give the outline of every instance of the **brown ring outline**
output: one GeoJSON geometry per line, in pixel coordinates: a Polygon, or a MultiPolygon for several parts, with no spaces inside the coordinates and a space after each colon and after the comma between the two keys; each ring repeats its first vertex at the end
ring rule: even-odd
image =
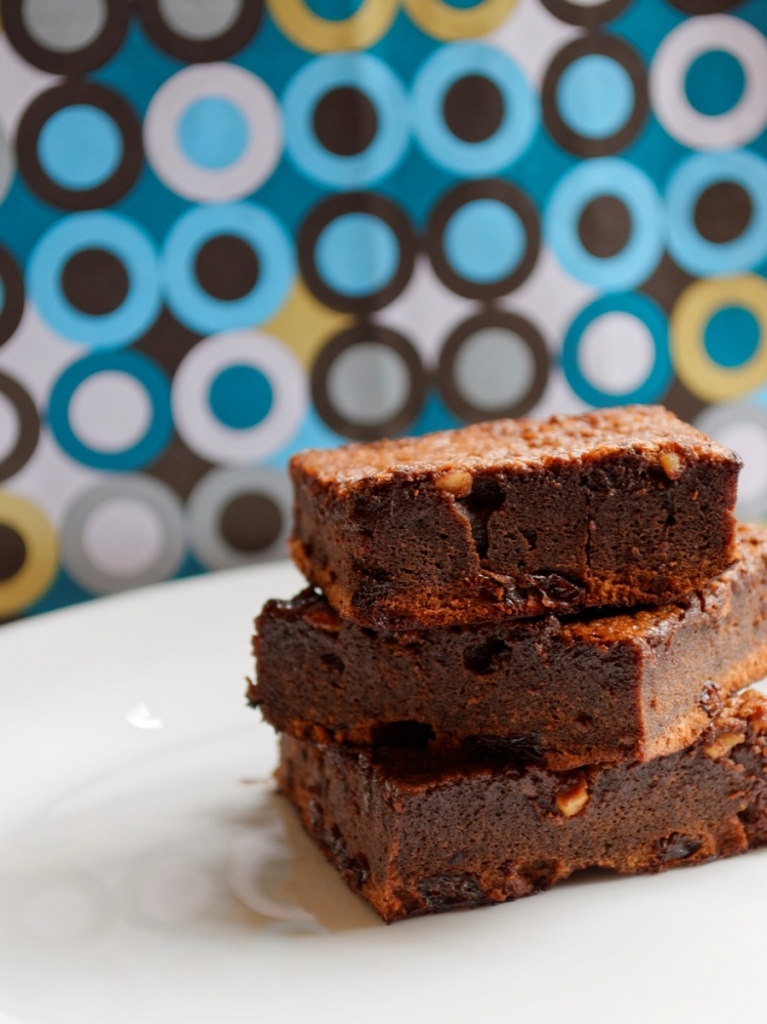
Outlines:
{"type": "Polygon", "coordinates": [[[390,303],[406,286],[412,274],[415,259],[416,245],[410,221],[402,210],[390,200],[374,193],[359,192],[333,196],[324,200],[311,210],[298,231],[298,261],[305,284],[317,298],[331,308],[343,312],[364,314],[380,309],[390,303]],[[335,291],[326,284],[317,271],[314,258],[315,249],[321,233],[332,221],[345,214],[357,212],[373,214],[388,225],[396,236],[400,252],[399,264],[392,278],[385,287],[369,295],[349,296],[335,291]]]}
{"type": "Polygon", "coordinates": [[[157,0],[138,0],[139,12],[145,31],[156,44],[167,53],[189,63],[202,63],[223,60],[235,54],[249,43],[256,33],[262,20],[264,9],[263,0],[242,0],[240,12],[234,23],[223,34],[207,39],[195,40],[180,35],[173,31],[162,18],[157,0]]]}
{"type": "Polygon", "coordinates": [[[35,98],[23,114],[17,133],[17,159],[20,171],[31,188],[44,199],[59,207],[71,210],[90,210],[110,205],[126,194],[137,179],[143,163],[143,151],[141,125],[131,108],[119,94],[101,84],[79,81],[70,81],[53,87],[35,98]],[[120,163],[109,179],[90,189],[68,189],[58,184],[47,175],[39,159],[38,148],[39,135],[47,121],[57,112],[75,104],[83,104],[97,108],[106,113],[117,126],[122,137],[122,154],[120,163]]]}
{"type": "Polygon", "coordinates": [[[36,449],[40,433],[40,420],[34,402],[26,391],[17,381],[3,373],[0,373],[0,393],[6,396],[14,406],[19,418],[19,436],[13,449],[0,463],[0,480],[5,480],[13,476],[29,461],[36,449]]]}
{"type": "Polygon", "coordinates": [[[619,16],[634,0],[610,0],[594,6],[584,6],[564,0],[541,0],[542,4],[558,19],[567,23],[588,29],[592,29],[619,16]]]}
{"type": "Polygon", "coordinates": [[[25,296],[23,277],[14,259],[6,249],[0,247],[0,278],[4,292],[2,308],[0,312],[0,345],[4,344],[13,334],[18,326],[24,310],[25,296]]]}
{"type": "Polygon", "coordinates": [[[467,298],[490,300],[506,294],[519,286],[530,274],[537,260],[540,247],[540,227],[536,208],[527,195],[514,185],[499,179],[489,179],[463,183],[442,197],[431,212],[426,232],[426,246],[434,271],[443,283],[454,292],[467,298]],[[519,216],[524,228],[527,241],[525,252],[521,260],[511,272],[503,278],[487,283],[473,282],[457,274],[445,256],[443,246],[444,232],[449,221],[455,212],[468,203],[478,199],[494,199],[506,205],[519,216]]]}
{"type": "Polygon", "coordinates": [[[26,61],[43,70],[55,74],[74,76],[94,69],[104,64],[119,48],[127,31],[132,0],[105,0],[107,20],[100,34],[83,49],[63,52],[55,52],[42,46],[27,32],[22,15],[23,0],[0,0],[0,21],[5,32],[14,48],[26,61]]]}
{"type": "Polygon", "coordinates": [[[551,359],[543,338],[535,326],[528,320],[516,314],[496,309],[489,309],[461,323],[448,337],[441,350],[437,374],[437,378],[441,393],[447,405],[457,416],[468,422],[477,422],[491,418],[514,418],[529,412],[542,396],[548,379],[551,359]],[[480,408],[467,401],[457,386],[455,380],[455,361],[464,342],[480,330],[489,327],[498,327],[509,330],[526,342],[534,360],[535,368],[533,380],[527,393],[516,403],[496,409],[480,408]]]}
{"type": "Polygon", "coordinates": [[[546,71],[541,91],[542,112],[545,126],[552,138],[568,151],[585,158],[604,156],[618,152],[630,143],[639,133],[649,113],[649,101],[645,68],[637,52],[624,41],[614,36],[600,33],[593,33],[577,39],[563,47],[555,56],[546,71]],[[556,98],[557,86],[562,75],[571,64],[582,57],[593,54],[604,55],[616,60],[630,76],[634,92],[634,105],[629,119],[617,132],[602,138],[591,138],[580,135],[567,126],[557,109],[556,98]]]}
{"type": "Polygon", "coordinates": [[[413,345],[400,333],[381,325],[365,321],[343,330],[331,338],[319,352],[311,370],[311,392],[314,405],[321,418],[335,432],[355,440],[370,441],[403,431],[411,424],[421,410],[426,395],[427,375],[419,355],[413,345]],[[390,348],[402,358],[408,368],[410,379],[410,389],[406,400],[401,409],[389,419],[377,424],[359,424],[347,419],[339,414],[328,398],[327,379],[333,364],[340,354],[355,345],[363,342],[377,342],[390,348]]]}

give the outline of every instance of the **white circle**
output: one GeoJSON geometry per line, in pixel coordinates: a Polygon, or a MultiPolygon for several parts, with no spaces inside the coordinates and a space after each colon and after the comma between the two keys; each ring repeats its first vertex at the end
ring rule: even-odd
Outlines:
{"type": "Polygon", "coordinates": [[[159,0],[158,6],[161,16],[171,30],[186,39],[203,41],[215,38],[223,34],[233,26],[242,9],[241,0],[159,0]]]}
{"type": "Polygon", "coordinates": [[[241,67],[222,62],[192,65],[172,76],[155,93],[144,118],[144,141],[147,158],[158,176],[178,194],[195,201],[223,201],[243,198],[257,189],[272,173],[282,152],[283,136],[279,103],[267,85],[258,77],[241,67]],[[181,149],[176,128],[185,110],[196,100],[210,96],[226,99],[236,105],[247,124],[248,136],[244,151],[233,164],[221,168],[204,168],[189,160],[181,149]]]}
{"type": "Polygon", "coordinates": [[[652,371],[655,360],[655,347],[653,337],[647,326],[637,318],[627,313],[617,311],[604,314],[591,322],[583,333],[579,344],[577,358],[579,368],[586,380],[599,390],[610,395],[621,395],[634,391],[644,383],[652,371]]]}
{"type": "Polygon", "coordinates": [[[689,147],[702,150],[724,150],[746,144],[762,132],[767,124],[767,41],[757,29],[741,19],[723,14],[712,14],[688,19],[667,35],[657,50],[650,70],[649,87],[651,101],[659,120],[670,134],[689,147]],[[741,65],[745,74],[745,84],[742,96],[732,109],[718,115],[707,115],[695,110],[688,101],[685,90],[685,79],[691,63],[700,55],[711,50],[723,50],[735,57],[741,65]]]}
{"type": "Polygon", "coordinates": [[[14,405],[4,393],[0,392],[0,462],[4,461],[14,450],[17,444],[21,430],[21,426],[18,414],[14,405]]]}
{"type": "Polygon", "coordinates": [[[346,349],[334,360],[328,375],[326,387],[329,400],[337,412],[349,422],[367,425],[389,420],[399,412],[407,401],[410,388],[410,374],[401,356],[390,347],[379,342],[361,342],[346,349]]]}
{"type": "Polygon", "coordinates": [[[304,367],[293,352],[281,342],[264,332],[240,330],[210,336],[193,347],[177,369],[172,386],[172,404],[176,429],[188,446],[200,455],[215,463],[230,465],[246,465],[277,450],[293,436],[298,429],[308,407],[308,389],[304,367]],[[252,427],[241,429],[227,426],[215,418],[209,404],[210,387],[217,375],[227,368],[238,365],[251,366],[266,375],[272,389],[272,405],[265,418],[252,427]]]}
{"type": "Polygon", "coordinates": [[[478,409],[489,411],[502,409],[516,404],[529,391],[535,376],[535,359],[528,345],[517,335],[504,327],[486,327],[479,330],[466,339],[459,349],[455,360],[454,375],[455,383],[465,400],[478,409]]]}
{"type": "Polygon", "coordinates": [[[734,420],[723,426],[718,433],[717,440],[739,454],[743,460],[743,466],[738,481],[738,503],[751,503],[763,500],[767,489],[767,434],[762,426],[754,422],[746,420],[738,421],[734,420]]]}
{"type": "Polygon", "coordinates": [[[26,31],[40,45],[57,53],[67,53],[83,49],[93,42],[102,32],[107,22],[108,10],[106,0],[26,0],[22,0],[21,15],[26,31]]]}
{"type": "Polygon", "coordinates": [[[88,517],[83,527],[82,542],[85,553],[95,568],[111,577],[128,581],[132,578],[148,571],[161,555],[166,544],[163,526],[147,505],[134,498],[115,497],[94,509],[88,517]]]}
{"type": "Polygon", "coordinates": [[[181,924],[197,919],[212,906],[218,894],[216,885],[210,877],[198,869],[184,864],[168,863],[156,866],[139,881],[137,888],[138,903],[144,914],[153,920],[166,925],[181,924]]]}
{"type": "Polygon", "coordinates": [[[103,371],[84,380],[75,390],[70,401],[68,413],[70,427],[82,443],[96,451],[107,453],[119,452],[131,448],[144,437],[150,426],[152,415],[152,403],[143,386],[132,375],[118,371],[103,371]]]}
{"type": "Polygon", "coordinates": [[[30,896],[23,906],[21,916],[22,922],[27,931],[36,936],[51,941],[68,941],[92,930],[101,917],[101,908],[94,904],[93,898],[78,885],[63,883],[48,887],[30,896]]]}

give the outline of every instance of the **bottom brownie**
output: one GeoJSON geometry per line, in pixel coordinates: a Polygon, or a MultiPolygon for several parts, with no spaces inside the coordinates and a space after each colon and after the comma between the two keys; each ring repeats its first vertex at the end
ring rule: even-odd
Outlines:
{"type": "Polygon", "coordinates": [[[281,790],[297,807],[304,825],[353,890],[365,898],[386,922],[409,916],[506,901],[542,891],[579,870],[595,866],[623,873],[655,872],[739,853],[767,842],[767,696],[748,690],[727,703],[704,735],[688,749],[650,762],[610,767],[589,767],[565,773],[495,760],[487,752],[455,757],[430,755],[421,749],[366,750],[315,744],[283,735],[278,780],[281,790]]]}

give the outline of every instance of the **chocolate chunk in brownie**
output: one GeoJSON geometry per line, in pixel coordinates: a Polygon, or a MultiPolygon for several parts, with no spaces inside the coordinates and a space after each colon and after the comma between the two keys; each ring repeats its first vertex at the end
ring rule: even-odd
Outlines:
{"type": "Polygon", "coordinates": [[[353,890],[365,898],[387,922],[414,915],[507,901],[538,892],[586,867],[602,867],[622,873],[656,872],[740,853],[767,842],[767,697],[755,691],[747,691],[726,704],[704,735],[689,749],[646,763],[581,769],[563,774],[482,754],[472,758],[424,757],[423,752],[406,749],[356,749],[283,737],[278,781],[283,792],[297,807],[305,827],[353,890]]]}
{"type": "Polygon", "coordinates": [[[291,601],[269,601],[256,623],[257,685],[249,687],[249,699],[276,729],[306,739],[372,745],[405,734],[444,743],[474,741],[525,750],[550,767],[561,769],[589,763],[647,760],[688,746],[706,727],[717,700],[767,675],[767,528],[742,525],[738,532],[741,558],[734,566],[675,604],[607,615],[584,614],[563,622],[555,617],[436,627],[428,630],[376,632],[341,618],[318,592],[308,590],[291,601]]]}
{"type": "Polygon", "coordinates": [[[374,628],[406,628],[575,611],[581,608],[663,603],[678,598],[724,570],[734,559],[734,507],[740,458],[660,407],[633,406],[592,412],[582,416],[484,423],[416,438],[303,452],[292,459],[291,472],[296,494],[292,555],[310,582],[322,588],[332,606],[344,616],[374,628]]]}

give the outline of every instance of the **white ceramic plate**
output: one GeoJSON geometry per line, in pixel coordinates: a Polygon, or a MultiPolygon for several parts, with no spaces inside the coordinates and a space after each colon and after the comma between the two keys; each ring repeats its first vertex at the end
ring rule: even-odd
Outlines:
{"type": "Polygon", "coordinates": [[[698,1024],[766,1020],[767,855],[760,853],[654,877],[621,879],[590,873],[535,898],[491,908],[383,925],[342,883],[301,831],[285,803],[273,794],[274,736],[243,700],[252,617],[268,596],[291,596],[302,584],[293,568],[280,564],[163,585],[4,627],[0,631],[0,1023],[26,1024],[345,1024],[497,1022],[591,1024],[698,1024]]]}

